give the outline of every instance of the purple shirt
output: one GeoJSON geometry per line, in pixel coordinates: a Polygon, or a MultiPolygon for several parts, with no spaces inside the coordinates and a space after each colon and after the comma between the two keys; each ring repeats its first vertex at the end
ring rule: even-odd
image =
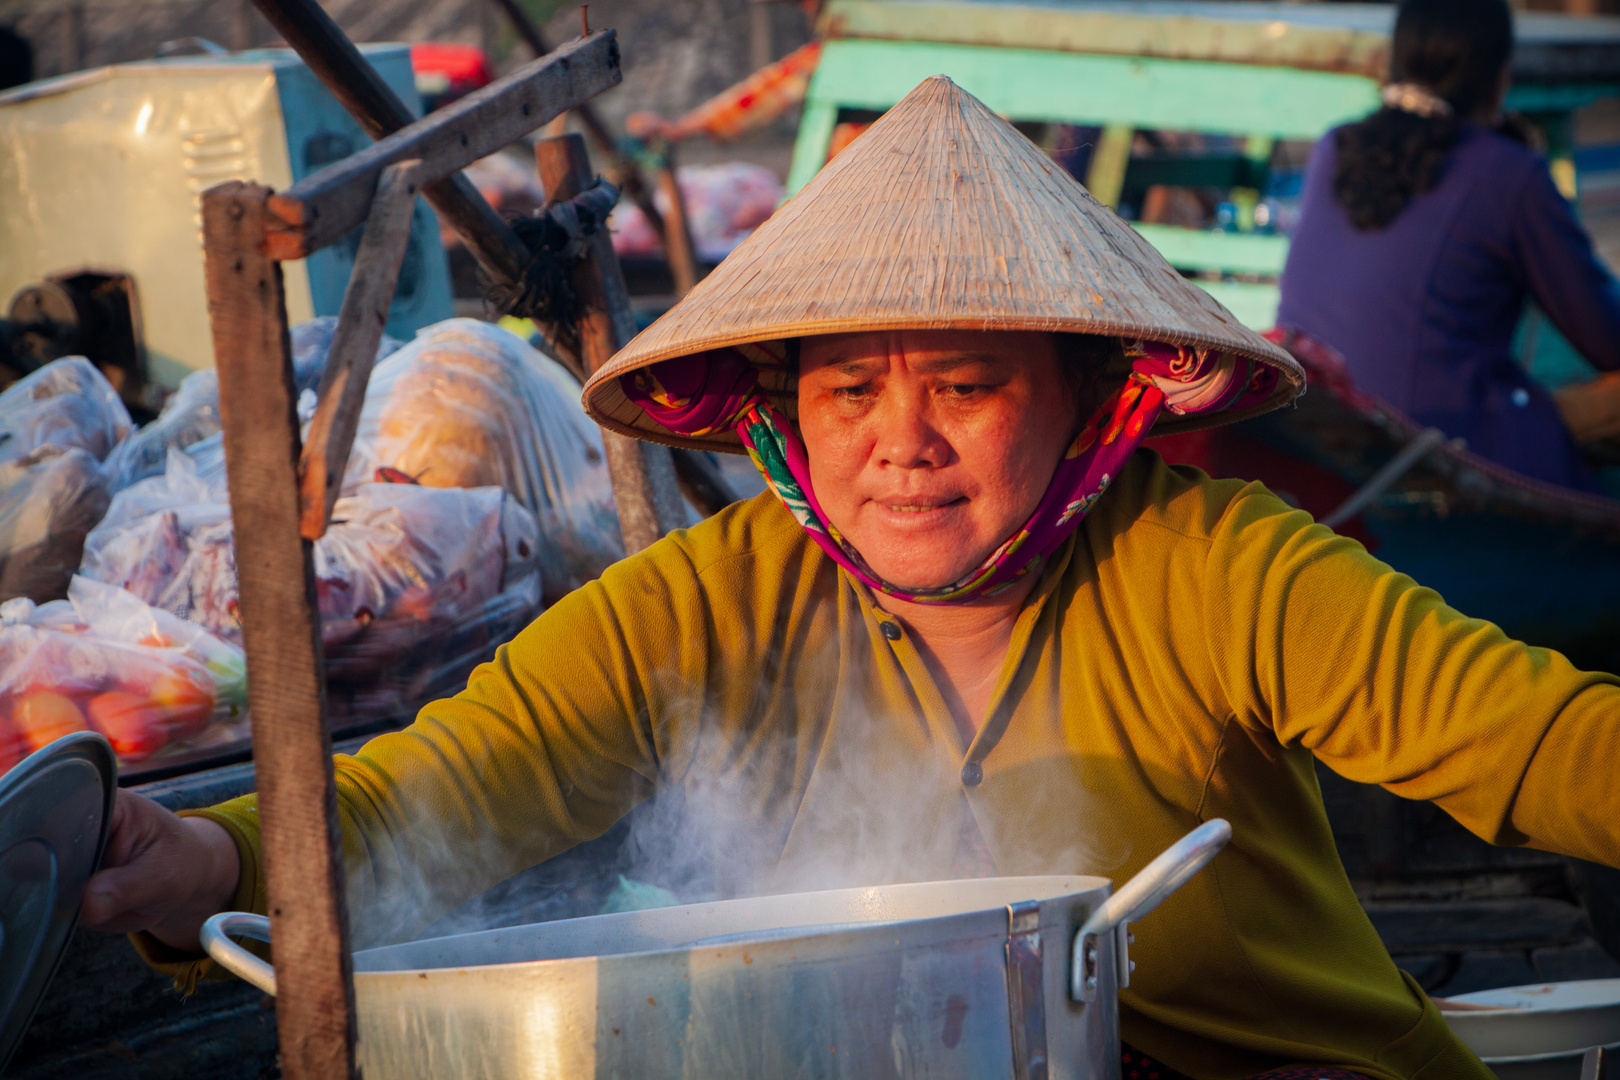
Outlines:
{"type": "Polygon", "coordinates": [[[1384,399],[1420,423],[1466,439],[1471,451],[1529,476],[1565,486],[1593,489],[1594,481],[1549,395],[1513,359],[1511,343],[1528,295],[1588,361],[1605,370],[1620,368],[1620,299],[1539,154],[1478,125],[1465,124],[1437,186],[1414,199],[1387,228],[1357,231],[1332,191],[1337,152],[1333,133],[1318,141],[1308,166],[1301,217],[1281,280],[1280,325],[1295,327],[1342,353],[1360,389],[1384,399]]]}

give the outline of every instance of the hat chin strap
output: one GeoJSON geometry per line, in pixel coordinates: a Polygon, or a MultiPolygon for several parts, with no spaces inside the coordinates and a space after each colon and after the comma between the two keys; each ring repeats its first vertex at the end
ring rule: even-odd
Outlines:
{"type": "Polygon", "coordinates": [[[1232,353],[1123,338],[1122,344],[1132,372],[1081,428],[1062,456],[1035,512],[974,570],[951,585],[930,589],[905,589],[881,579],[827,518],[812,488],[807,452],[793,424],[759,389],[756,368],[739,351],[728,348],[665,361],[621,376],[621,388],[648,416],[674,434],[700,438],[732,427],[772,491],[812,538],[840,567],[878,593],[921,604],[959,604],[994,595],[1035,570],[1074,531],[1166,409],[1184,416],[1240,408],[1266,400],[1276,384],[1276,368],[1232,353]]]}

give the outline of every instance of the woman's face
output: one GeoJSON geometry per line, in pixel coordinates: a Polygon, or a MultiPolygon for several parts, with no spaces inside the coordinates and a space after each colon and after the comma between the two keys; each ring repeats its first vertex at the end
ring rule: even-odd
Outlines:
{"type": "Polygon", "coordinates": [[[824,513],[882,579],[905,589],[937,588],[957,581],[977,566],[1033,513],[1078,425],[1076,392],[1063,375],[1052,335],[1044,333],[903,330],[815,336],[802,339],[798,391],[800,431],[807,450],[812,484],[824,513]]]}

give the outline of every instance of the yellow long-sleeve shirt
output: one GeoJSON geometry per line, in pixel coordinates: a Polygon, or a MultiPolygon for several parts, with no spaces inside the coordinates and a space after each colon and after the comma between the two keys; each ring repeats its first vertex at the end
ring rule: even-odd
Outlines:
{"type": "MultiPolygon", "coordinates": [[[[654,545],[558,603],[474,674],[465,693],[426,707],[413,725],[336,762],[355,941],[361,947],[409,935],[471,895],[604,830],[654,791],[678,789],[722,830],[720,892],[754,892],[949,877],[966,805],[999,874],[1097,873],[1121,882],[1198,822],[1224,816],[1234,827],[1229,849],[1136,928],[1138,970],[1122,999],[1122,1037],[1167,1064],[1197,1077],[1236,1078],[1291,1061],[1348,1065],[1375,1077],[1490,1077],[1412,981],[1398,972],[1355,899],[1337,856],[1313,771],[1313,754],[1347,777],[1438,802],[1478,836],[1620,864],[1620,687],[1613,676],[1578,672],[1560,655],[1513,642],[1251,484],[1211,480],[1140,451],[1048,568],[1020,615],[985,724],[966,748],[911,638],[809,540],[773,496],[763,495],[654,545]]],[[[251,796],[205,812],[231,829],[245,855],[241,903],[264,911],[255,805],[251,796]]]]}

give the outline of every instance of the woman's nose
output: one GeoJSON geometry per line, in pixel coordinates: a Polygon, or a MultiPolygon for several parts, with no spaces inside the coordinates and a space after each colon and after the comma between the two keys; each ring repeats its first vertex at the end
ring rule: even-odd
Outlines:
{"type": "Polygon", "coordinates": [[[912,395],[884,395],[888,399],[875,417],[877,432],[874,447],[876,464],[904,468],[941,468],[950,461],[953,451],[948,441],[933,422],[925,402],[912,395]]]}

